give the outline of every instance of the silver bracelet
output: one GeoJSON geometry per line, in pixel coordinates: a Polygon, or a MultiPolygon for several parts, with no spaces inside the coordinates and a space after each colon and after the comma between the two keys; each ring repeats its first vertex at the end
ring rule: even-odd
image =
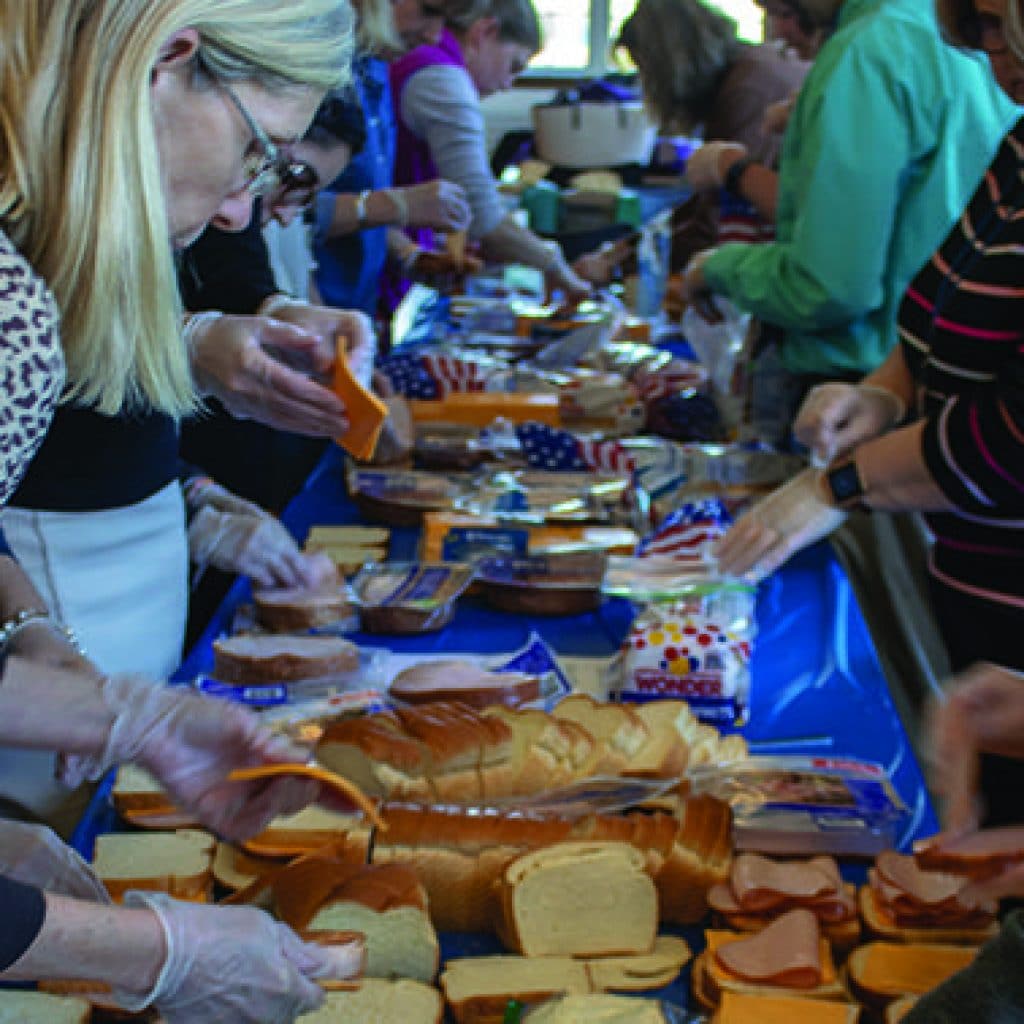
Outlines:
{"type": "Polygon", "coordinates": [[[75,632],[68,626],[55,620],[48,612],[39,609],[27,608],[21,610],[12,618],[0,623],[0,652],[4,651],[23,630],[36,623],[41,623],[45,624],[62,636],[79,655],[84,657],[86,652],[75,632]]]}
{"type": "Polygon", "coordinates": [[[396,209],[397,213],[397,217],[396,226],[404,228],[409,225],[409,209],[407,201],[401,190],[397,189],[387,189],[386,194],[396,209]]]}
{"type": "Polygon", "coordinates": [[[362,192],[356,197],[355,206],[355,211],[357,220],[357,224],[360,229],[367,227],[367,221],[368,217],[367,208],[367,203],[369,198],[373,191],[368,189],[362,192]]]}

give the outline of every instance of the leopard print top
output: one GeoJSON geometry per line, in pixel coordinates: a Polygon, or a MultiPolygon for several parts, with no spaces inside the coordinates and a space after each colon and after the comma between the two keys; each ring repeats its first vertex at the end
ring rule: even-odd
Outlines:
{"type": "Polygon", "coordinates": [[[5,504],[20,482],[25,470],[41,444],[50,424],[64,385],[66,371],[59,330],[60,317],[54,298],[45,283],[15,248],[7,236],[0,230],[0,504],[5,504]]]}

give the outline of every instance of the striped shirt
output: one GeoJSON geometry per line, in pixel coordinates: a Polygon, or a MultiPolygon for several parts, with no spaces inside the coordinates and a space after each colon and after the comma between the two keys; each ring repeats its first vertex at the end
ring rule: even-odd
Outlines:
{"type": "Polygon", "coordinates": [[[928,470],[957,511],[926,516],[935,537],[930,569],[940,582],[977,596],[1024,609],[1024,118],[1009,132],[965,211],[937,252],[911,283],[900,307],[898,330],[906,361],[917,386],[919,415],[927,419],[922,451],[928,470]]]}

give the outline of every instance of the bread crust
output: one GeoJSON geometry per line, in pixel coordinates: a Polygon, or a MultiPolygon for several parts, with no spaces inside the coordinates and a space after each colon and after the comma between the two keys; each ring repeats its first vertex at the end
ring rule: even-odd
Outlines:
{"type": "Polygon", "coordinates": [[[214,641],[214,675],[223,682],[247,685],[261,685],[270,683],[289,682],[351,672],[359,667],[359,653],[355,645],[334,637],[288,637],[287,641],[293,650],[274,650],[274,641],[267,636],[259,651],[251,641],[255,638],[242,637],[226,638],[214,641]]]}

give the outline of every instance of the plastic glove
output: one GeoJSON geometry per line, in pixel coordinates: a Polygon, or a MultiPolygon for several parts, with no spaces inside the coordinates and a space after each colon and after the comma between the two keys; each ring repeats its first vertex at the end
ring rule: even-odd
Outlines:
{"type": "Polygon", "coordinates": [[[808,468],[758,503],[729,530],[716,546],[719,566],[726,573],[758,580],[770,575],[793,554],[832,532],[845,521],[846,512],[829,504],[823,497],[820,471],[808,468]]]}
{"type": "Polygon", "coordinates": [[[685,178],[690,187],[696,191],[714,190],[722,187],[727,172],[732,165],[747,156],[747,149],[743,144],[717,141],[706,143],[690,156],[685,167],[685,178]]]}
{"type": "Polygon", "coordinates": [[[455,183],[442,179],[436,179],[422,184],[391,191],[400,191],[408,211],[407,226],[425,227],[441,231],[463,231],[469,228],[472,218],[472,211],[463,188],[455,183]]]}
{"type": "Polygon", "coordinates": [[[556,258],[550,267],[546,269],[545,274],[548,286],[552,289],[560,289],[567,300],[574,303],[590,296],[593,291],[592,285],[577,274],[567,263],[559,250],[556,258]]]}
{"type": "Polygon", "coordinates": [[[301,552],[292,536],[279,521],[263,512],[239,514],[219,511],[212,505],[200,509],[189,524],[188,535],[190,557],[200,571],[210,564],[228,573],[238,573],[250,576],[254,583],[263,587],[314,586],[317,575],[308,557],[301,552]]]}
{"type": "Polygon", "coordinates": [[[980,753],[987,753],[1024,760],[1024,673],[983,662],[955,676],[947,686],[945,700],[940,704],[933,704],[929,710],[927,734],[930,740],[929,760],[935,789],[945,797],[946,831],[957,833],[973,830],[980,820],[979,791],[980,753]]]}
{"type": "Polygon", "coordinates": [[[158,917],[165,936],[166,958],[152,991],[140,997],[117,989],[112,993],[119,1004],[134,1011],[153,1004],[168,1024],[280,1024],[317,1008],[324,1000],[323,991],[310,979],[330,977],[341,981],[358,975],[362,965],[362,946],[354,943],[350,969],[345,975],[322,948],[301,941],[290,929],[255,908],[206,906],[174,900],[163,893],[130,892],[125,896],[125,907],[148,909],[158,917]]]}
{"type": "Polygon", "coordinates": [[[124,675],[106,678],[102,685],[102,697],[114,718],[104,750],[95,757],[68,756],[60,760],[60,779],[73,787],[88,779],[97,780],[113,765],[134,760],[152,773],[180,808],[195,815],[208,827],[227,839],[242,839],[260,832],[274,817],[296,812],[319,798],[319,786],[291,775],[264,782],[230,783],[224,780],[233,769],[272,763],[294,763],[307,761],[308,750],[266,729],[252,713],[230,702],[201,697],[181,687],[160,686],[140,677],[124,675]]]}
{"type": "Polygon", "coordinates": [[[250,418],[279,429],[315,436],[331,437],[343,435],[348,428],[344,404],[331,390],[312,379],[311,374],[326,372],[333,360],[333,348],[328,352],[321,336],[276,319],[253,317],[224,316],[203,322],[187,335],[193,372],[200,392],[218,398],[228,411],[237,418],[250,418]]]}
{"type": "Polygon", "coordinates": [[[49,827],[4,820],[0,822],[0,875],[56,893],[94,902],[112,903],[107,890],[91,868],[74,849],[65,843],[49,827]]]}
{"type": "Polygon", "coordinates": [[[827,465],[838,457],[849,453],[861,443],[881,434],[902,420],[906,411],[903,401],[891,391],[871,385],[854,385],[836,382],[817,386],[807,394],[794,423],[794,434],[800,442],[809,448],[822,465],[827,465]]]}
{"type": "Polygon", "coordinates": [[[708,323],[720,323],[723,319],[721,311],[716,307],[710,290],[704,277],[703,266],[706,261],[716,250],[712,248],[697,253],[691,258],[684,270],[679,286],[680,298],[708,323]]]}

